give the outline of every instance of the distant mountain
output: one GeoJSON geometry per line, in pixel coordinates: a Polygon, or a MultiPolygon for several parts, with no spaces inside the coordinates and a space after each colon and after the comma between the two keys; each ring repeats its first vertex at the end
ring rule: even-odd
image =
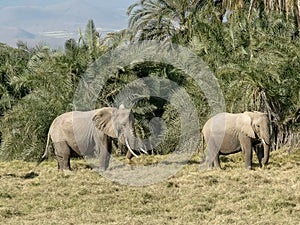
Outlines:
{"type": "Polygon", "coordinates": [[[19,39],[31,45],[35,45],[41,42],[45,42],[54,47],[58,47],[62,46],[66,39],[73,38],[78,39],[78,28],[84,30],[88,20],[93,19],[96,26],[100,32],[105,33],[109,31],[115,31],[121,29],[126,28],[128,19],[126,15],[126,11],[129,5],[137,1],[134,0],[48,0],[30,0],[24,1],[20,0],[8,1],[0,0],[0,42],[14,46],[19,39]]]}
{"type": "Polygon", "coordinates": [[[22,39],[23,38],[29,39],[33,39],[37,36],[31,33],[26,31],[27,30],[21,29],[16,29],[15,37],[18,38],[22,39]]]}
{"type": "Polygon", "coordinates": [[[4,34],[6,38],[13,39],[35,39],[36,37],[36,35],[23,29],[14,27],[1,27],[1,29],[0,33],[4,33],[2,34],[1,35],[1,39],[3,39],[3,34],[4,34]]]}

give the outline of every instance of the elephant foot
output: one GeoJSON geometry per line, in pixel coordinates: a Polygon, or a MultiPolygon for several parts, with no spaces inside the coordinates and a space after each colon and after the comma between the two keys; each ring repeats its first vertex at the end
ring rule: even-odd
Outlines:
{"type": "Polygon", "coordinates": [[[71,171],[71,168],[69,167],[63,167],[65,166],[61,167],[59,165],[58,170],[62,172],[69,171],[71,171]]]}
{"type": "Polygon", "coordinates": [[[211,170],[214,168],[208,164],[210,163],[204,162],[200,164],[199,169],[202,170],[211,170]]]}
{"type": "Polygon", "coordinates": [[[203,162],[200,162],[199,168],[200,170],[204,170],[208,169],[208,167],[207,163],[202,161],[203,162]]]}
{"type": "Polygon", "coordinates": [[[71,170],[59,170],[61,171],[61,175],[66,178],[72,176],[70,175],[74,175],[74,172],[71,170]]]}
{"type": "Polygon", "coordinates": [[[96,169],[98,171],[96,172],[102,173],[106,171],[107,169],[108,168],[100,167],[96,169]]]}
{"type": "Polygon", "coordinates": [[[105,172],[105,171],[102,167],[102,169],[98,167],[93,167],[92,170],[92,172],[95,172],[101,175],[101,174],[105,172]]]}

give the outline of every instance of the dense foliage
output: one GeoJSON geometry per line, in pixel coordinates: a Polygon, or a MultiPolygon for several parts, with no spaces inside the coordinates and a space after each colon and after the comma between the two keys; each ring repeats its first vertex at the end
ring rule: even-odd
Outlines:
{"type": "MultiPolygon", "coordinates": [[[[273,150],[291,142],[300,126],[300,73],[299,5],[286,2],[284,9],[269,1],[267,6],[256,1],[246,2],[170,0],[141,0],[128,8],[129,26],[126,30],[109,34],[103,39],[97,32],[92,20],[88,21],[85,32],[81,32],[79,41],[72,39],[66,41],[64,53],[41,45],[31,49],[21,42],[16,49],[0,44],[0,93],[1,141],[0,158],[5,159],[22,159],[31,160],[41,155],[45,146],[47,131],[53,119],[58,115],[73,108],[73,96],[79,81],[88,67],[99,57],[120,45],[148,40],[157,40],[162,42],[164,46],[171,43],[184,46],[191,50],[204,60],[215,74],[222,89],[228,112],[241,112],[247,110],[256,110],[268,113],[272,121],[273,140],[273,150]]],[[[98,107],[112,105],[119,92],[130,82],[142,77],[165,77],[184,87],[193,100],[198,111],[200,124],[203,124],[209,115],[206,98],[190,79],[179,69],[163,63],[149,62],[137,62],[118,69],[111,75],[105,87],[98,97],[98,107]]],[[[163,154],[173,151],[180,134],[180,122],[174,108],[168,102],[149,96],[138,103],[133,110],[137,119],[136,130],[139,135],[144,138],[150,135],[149,121],[154,117],[162,117],[168,128],[163,144],[154,149],[153,153],[163,154]]]]}

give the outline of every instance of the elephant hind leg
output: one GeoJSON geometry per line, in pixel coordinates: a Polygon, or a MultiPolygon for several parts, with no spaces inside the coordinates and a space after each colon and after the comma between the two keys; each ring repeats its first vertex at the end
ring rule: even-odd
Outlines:
{"type": "Polygon", "coordinates": [[[58,163],[58,169],[63,170],[70,170],[70,158],[71,150],[67,143],[65,142],[55,142],[57,143],[53,143],[55,151],[55,153],[58,163]]]}
{"type": "Polygon", "coordinates": [[[213,167],[221,169],[220,168],[219,151],[220,144],[215,138],[211,138],[208,140],[206,140],[207,146],[206,151],[207,159],[207,163],[209,168],[213,168],[213,167]]]}
{"type": "Polygon", "coordinates": [[[220,169],[221,169],[220,162],[219,153],[217,153],[214,159],[214,160],[213,164],[215,168],[220,169]]]}
{"type": "Polygon", "coordinates": [[[209,151],[208,157],[207,161],[208,159],[208,167],[211,168],[215,168],[219,169],[221,168],[220,165],[219,152],[211,151],[209,151]]]}

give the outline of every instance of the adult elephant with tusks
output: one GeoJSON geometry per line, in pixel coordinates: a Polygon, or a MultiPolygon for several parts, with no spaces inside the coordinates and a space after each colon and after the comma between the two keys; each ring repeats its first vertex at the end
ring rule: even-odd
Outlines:
{"type": "Polygon", "coordinates": [[[70,156],[72,150],[82,156],[88,155],[94,152],[99,155],[100,165],[99,170],[103,171],[107,169],[109,165],[109,161],[112,147],[112,138],[117,138],[127,146],[128,150],[126,155],[127,159],[131,160],[133,156],[137,156],[132,149],[136,149],[135,133],[134,128],[134,117],[132,111],[121,105],[119,108],[109,107],[84,112],[78,111],[67,112],[57,117],[51,124],[48,134],[47,143],[45,151],[38,164],[47,158],[50,141],[52,140],[58,164],[58,168],[62,170],[70,170],[70,156]]]}
{"type": "Polygon", "coordinates": [[[270,122],[267,114],[254,111],[256,112],[232,113],[219,113],[208,120],[203,127],[202,132],[206,145],[206,154],[204,158],[206,165],[210,168],[215,167],[220,169],[220,163],[219,154],[229,154],[241,151],[243,152],[245,160],[246,168],[251,169],[252,167],[252,153],[254,149],[257,154],[260,165],[264,166],[268,163],[270,150],[270,122]],[[260,144],[264,147],[262,152],[261,148],[255,148],[260,144]]]}

